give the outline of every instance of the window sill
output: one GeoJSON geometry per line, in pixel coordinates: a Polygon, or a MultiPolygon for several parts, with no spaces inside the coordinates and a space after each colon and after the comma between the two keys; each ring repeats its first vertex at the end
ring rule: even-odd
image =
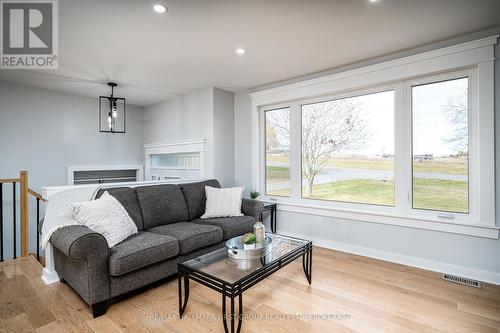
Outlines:
{"type": "Polygon", "coordinates": [[[425,219],[411,218],[394,214],[389,214],[382,212],[370,212],[358,210],[331,208],[313,204],[298,203],[273,198],[269,200],[277,203],[278,210],[282,211],[344,219],[358,221],[400,226],[428,230],[492,239],[498,239],[500,228],[496,226],[477,224],[466,222],[455,221],[453,222],[436,219],[425,219]]]}

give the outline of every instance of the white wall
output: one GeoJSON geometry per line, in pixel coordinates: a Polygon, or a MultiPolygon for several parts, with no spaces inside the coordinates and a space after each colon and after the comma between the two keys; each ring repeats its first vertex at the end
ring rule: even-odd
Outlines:
{"type": "MultiPolygon", "coordinates": [[[[130,105],[127,106],[127,134],[116,134],[98,133],[98,99],[66,94],[0,82],[0,178],[16,178],[20,170],[27,170],[29,174],[29,186],[37,192],[44,185],[62,185],[67,183],[67,165],[97,165],[142,164],[142,141],[141,108],[130,105]]],[[[6,211],[4,211],[5,240],[7,243],[5,248],[7,257],[11,255],[11,209],[12,201],[11,184],[4,185],[4,196],[6,211]]],[[[30,222],[35,221],[35,200],[30,199],[30,222]]],[[[31,228],[30,238],[31,242],[30,248],[35,251],[35,229],[31,228]]]]}
{"type": "Polygon", "coordinates": [[[234,139],[236,134],[234,131],[234,94],[218,88],[214,88],[213,100],[214,134],[214,177],[219,180],[223,186],[228,187],[232,186],[234,183],[234,139]]]}
{"type": "Polygon", "coordinates": [[[232,186],[234,178],[234,152],[233,145],[234,135],[233,104],[234,97],[232,93],[216,88],[208,87],[185,94],[168,100],[145,107],[143,114],[143,144],[160,143],[178,141],[194,140],[202,138],[206,140],[205,149],[205,177],[215,177],[225,186],[232,186]]]}
{"type": "Polygon", "coordinates": [[[247,196],[252,189],[252,152],[251,113],[251,99],[248,92],[239,92],[234,94],[234,116],[235,126],[234,124],[235,138],[234,142],[235,150],[234,156],[235,158],[234,166],[235,174],[235,185],[245,185],[245,193],[247,196]]]}
{"type": "MultiPolygon", "coordinates": [[[[316,244],[341,250],[385,259],[444,272],[459,274],[485,280],[494,280],[500,284],[500,261],[498,257],[500,250],[500,240],[493,240],[426,230],[349,220],[278,211],[278,232],[312,239],[316,244]]],[[[252,145],[251,136],[251,100],[247,92],[235,93],[235,131],[237,132],[235,144],[235,185],[243,184],[248,187],[252,185],[251,158],[252,145]]],[[[495,63],[496,129],[496,179],[497,205],[496,223],[500,227],[500,88],[500,62],[498,59],[495,63]]],[[[446,46],[446,43],[439,43],[424,49],[420,48],[417,52],[446,46]]],[[[500,46],[496,45],[496,58],[500,57],[500,46]]],[[[362,64],[366,65],[378,62],[374,60],[362,64]]],[[[379,61],[384,61],[394,57],[385,57],[379,61]]],[[[408,51],[398,56],[410,55],[408,51]]],[[[458,39],[448,43],[462,42],[458,39]]],[[[483,35],[492,35],[491,30],[483,35]]],[[[479,37],[474,34],[470,39],[479,37]]]]}

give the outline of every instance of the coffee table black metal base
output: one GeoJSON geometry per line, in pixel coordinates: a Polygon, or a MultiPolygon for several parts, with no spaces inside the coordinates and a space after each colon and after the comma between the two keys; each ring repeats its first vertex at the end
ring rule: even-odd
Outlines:
{"type": "Polygon", "coordinates": [[[303,271],[310,285],[312,281],[312,242],[310,242],[289,253],[278,260],[268,265],[263,265],[262,269],[258,270],[238,281],[232,284],[200,272],[191,269],[181,263],[177,264],[179,269],[178,278],[179,314],[181,319],[185,312],[189,298],[190,289],[188,280],[192,280],[210,288],[222,294],[222,318],[225,332],[228,333],[240,332],[243,318],[243,301],[242,296],[245,291],[272,274],[284,267],[298,258],[302,257],[302,261],[303,271]],[[238,298],[238,315],[235,314],[235,299],[238,298]],[[226,298],[230,298],[230,306],[228,311],[226,298]],[[184,293],[182,286],[184,281],[184,293]]]}

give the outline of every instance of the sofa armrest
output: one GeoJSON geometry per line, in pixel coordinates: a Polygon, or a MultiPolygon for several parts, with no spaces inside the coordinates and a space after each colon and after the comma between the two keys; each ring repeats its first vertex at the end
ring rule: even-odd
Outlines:
{"type": "Polygon", "coordinates": [[[261,201],[251,199],[243,198],[242,201],[241,212],[245,215],[251,216],[258,220],[259,220],[261,215],[264,210],[264,207],[261,201]]]}
{"type": "Polygon", "coordinates": [[[51,236],[50,241],[54,248],[54,260],[55,268],[60,278],[70,285],[82,298],[86,303],[92,306],[93,313],[99,315],[97,309],[103,310],[101,303],[109,300],[111,293],[108,268],[109,266],[109,253],[108,244],[103,236],[82,225],[73,225],[64,227],[55,231],[51,236]],[[98,308],[94,308],[97,304],[98,308]]]}
{"type": "Polygon", "coordinates": [[[109,255],[109,248],[106,239],[101,235],[84,226],[76,225],[67,226],[57,230],[53,233],[50,239],[51,244],[67,256],[73,259],[80,259],[104,257],[107,258],[109,255]]]}

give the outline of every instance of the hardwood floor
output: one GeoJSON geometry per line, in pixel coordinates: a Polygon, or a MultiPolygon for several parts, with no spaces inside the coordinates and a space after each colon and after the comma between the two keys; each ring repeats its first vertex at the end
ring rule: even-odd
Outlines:
{"type": "MultiPolygon", "coordinates": [[[[446,282],[440,279],[440,274],[373,259],[315,247],[313,262],[313,283],[310,287],[302,271],[301,260],[293,263],[246,292],[243,298],[245,318],[241,332],[444,332],[463,333],[478,332],[500,333],[500,286],[485,284],[479,289],[446,282]]],[[[40,279],[42,268],[32,256],[11,261],[0,263],[0,332],[27,332],[48,333],[71,332],[121,332],[126,333],[155,332],[223,332],[222,322],[218,315],[221,310],[221,298],[219,294],[192,281],[190,298],[185,319],[177,319],[177,281],[173,280],[112,305],[105,316],[93,320],[88,307],[68,285],[58,283],[47,286],[40,279]]]]}

